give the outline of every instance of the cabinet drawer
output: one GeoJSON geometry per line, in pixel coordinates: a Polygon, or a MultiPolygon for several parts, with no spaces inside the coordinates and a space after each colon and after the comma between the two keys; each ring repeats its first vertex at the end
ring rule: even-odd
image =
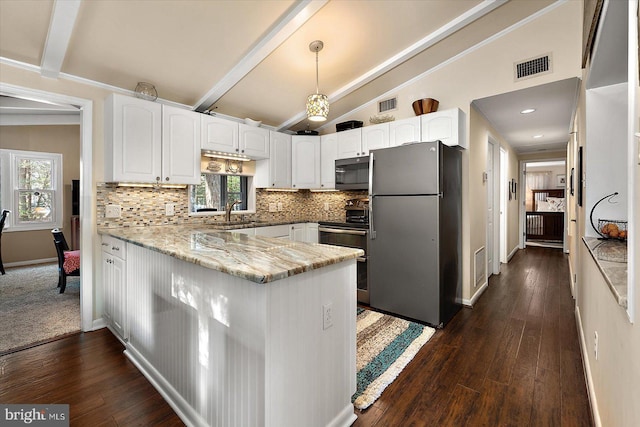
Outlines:
{"type": "Polygon", "coordinates": [[[116,238],[109,236],[102,235],[102,240],[101,247],[102,251],[122,259],[122,260],[126,260],[126,242],[116,238]]]}

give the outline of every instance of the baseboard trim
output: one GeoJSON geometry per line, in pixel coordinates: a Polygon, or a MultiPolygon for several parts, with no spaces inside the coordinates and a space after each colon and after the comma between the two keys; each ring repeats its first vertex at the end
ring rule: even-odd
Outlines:
{"type": "Polygon", "coordinates": [[[349,403],[348,405],[344,407],[342,411],[326,426],[331,427],[348,427],[352,425],[355,421],[357,417],[354,412],[353,404],[349,403]]]}
{"type": "Polygon", "coordinates": [[[197,413],[193,410],[189,404],[161,374],[134,348],[129,344],[124,353],[138,369],[149,381],[176,413],[181,420],[188,426],[207,426],[207,422],[197,413]]]}
{"type": "Polygon", "coordinates": [[[478,289],[471,299],[462,299],[462,304],[465,306],[469,307],[473,307],[475,303],[488,287],[488,281],[485,281],[483,285],[478,289]]]}
{"type": "Polygon", "coordinates": [[[4,263],[4,268],[16,267],[32,265],[49,263],[56,262],[57,262],[57,258],[47,258],[45,259],[32,260],[26,261],[22,261],[10,263],[4,263]]]}
{"type": "Polygon", "coordinates": [[[519,249],[519,247],[517,246],[508,254],[507,259],[507,261],[508,263],[517,252],[519,249]]]}
{"type": "Polygon", "coordinates": [[[91,330],[94,331],[107,327],[107,325],[103,318],[101,317],[102,318],[94,319],[93,321],[91,330]]]}
{"type": "Polygon", "coordinates": [[[596,427],[602,427],[598,408],[596,395],[593,383],[593,379],[589,362],[588,351],[580,314],[579,306],[575,305],[575,313],[576,325],[578,330],[582,355],[583,368],[584,370],[588,393],[593,418],[596,427]]]}

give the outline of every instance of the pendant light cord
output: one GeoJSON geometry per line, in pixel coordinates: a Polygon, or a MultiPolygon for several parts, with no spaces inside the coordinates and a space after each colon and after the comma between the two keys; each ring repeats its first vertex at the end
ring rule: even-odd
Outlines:
{"type": "Polygon", "coordinates": [[[318,51],[316,48],[316,94],[319,94],[319,83],[318,61],[318,51]]]}

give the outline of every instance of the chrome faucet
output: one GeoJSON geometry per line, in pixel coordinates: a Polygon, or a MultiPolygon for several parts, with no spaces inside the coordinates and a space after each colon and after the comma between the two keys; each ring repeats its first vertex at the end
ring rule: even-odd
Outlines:
{"type": "Polygon", "coordinates": [[[232,221],[231,220],[231,212],[234,206],[237,204],[241,203],[241,200],[237,200],[233,202],[231,202],[226,204],[225,209],[225,220],[228,222],[232,221]]]}

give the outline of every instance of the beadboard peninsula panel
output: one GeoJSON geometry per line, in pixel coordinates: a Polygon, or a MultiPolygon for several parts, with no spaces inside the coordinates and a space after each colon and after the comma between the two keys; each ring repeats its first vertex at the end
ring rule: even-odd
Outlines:
{"type": "Polygon", "coordinates": [[[259,284],[212,270],[128,243],[127,248],[127,275],[130,336],[126,353],[149,379],[187,424],[217,426],[349,426],[355,419],[350,397],[355,390],[355,360],[356,260],[351,260],[266,284],[259,284]],[[332,303],[333,326],[323,330],[323,304],[332,303]]]}

